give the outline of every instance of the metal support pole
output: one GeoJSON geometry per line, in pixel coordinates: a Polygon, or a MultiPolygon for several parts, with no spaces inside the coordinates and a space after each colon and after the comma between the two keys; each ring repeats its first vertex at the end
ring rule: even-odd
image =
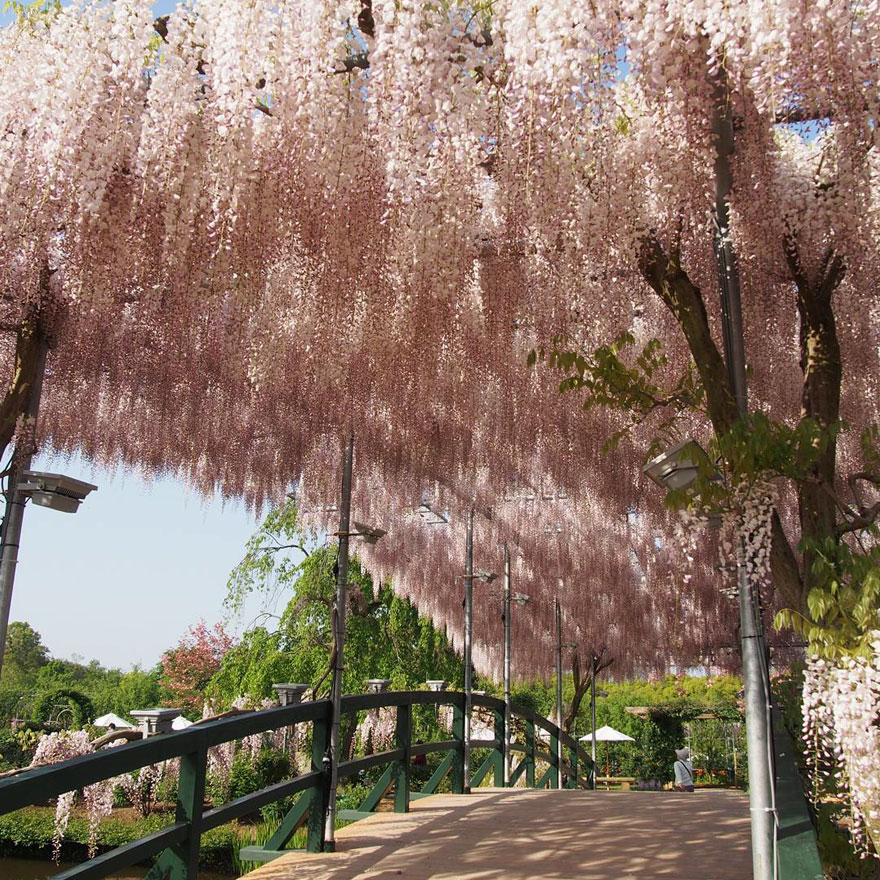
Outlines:
{"type": "Polygon", "coordinates": [[[473,680],[471,674],[471,655],[473,651],[474,633],[474,511],[473,506],[468,512],[465,546],[464,577],[464,794],[470,794],[471,786],[471,721],[473,680]]]}
{"type": "MultiPolygon", "coordinates": [[[[771,761],[769,687],[761,662],[764,646],[762,630],[743,559],[739,558],[737,564],[749,773],[749,788],[752,834],[753,880],[773,880],[775,873],[775,780],[771,761]]],[[[732,120],[727,112],[727,84],[721,84],[717,92],[718,107],[714,121],[717,154],[715,163],[716,229],[715,245],[721,294],[724,347],[729,378],[740,416],[747,417],[748,405],[741,295],[736,257],[729,233],[729,197],[731,185],[730,157],[734,147],[734,133],[732,120]]]]}
{"type": "Polygon", "coordinates": [[[596,775],[597,750],[596,727],[596,679],[598,663],[596,654],[591,652],[591,753],[591,757],[593,765],[592,787],[595,791],[597,787],[596,775]]]}
{"type": "MultiPolygon", "coordinates": [[[[557,726],[561,731],[562,725],[562,635],[561,606],[557,595],[554,599],[555,605],[556,627],[556,714],[557,726]]],[[[557,787],[562,789],[562,759],[561,738],[557,736],[557,787]]]]}
{"type": "MultiPolygon", "coordinates": [[[[0,674],[5,653],[8,626],[26,497],[17,490],[21,473],[30,469],[33,457],[33,436],[26,431],[19,443],[24,445],[14,450],[12,464],[9,471],[5,511],[0,539],[0,674]]],[[[25,415],[31,431],[35,431],[41,397],[48,343],[44,340],[41,345],[33,384],[28,401],[25,415]]]]}
{"type": "Polygon", "coordinates": [[[330,778],[325,828],[325,851],[331,852],[335,850],[336,795],[338,786],[338,769],[340,754],[340,727],[344,661],[344,647],[347,601],[347,573],[348,569],[351,492],[354,437],[351,432],[345,447],[338,539],[336,599],[334,613],[334,640],[335,654],[333,666],[331,690],[331,723],[328,755],[330,778]]]}
{"type": "Polygon", "coordinates": [[[503,745],[504,775],[504,787],[510,787],[510,747],[512,715],[511,710],[511,577],[509,548],[505,542],[504,551],[503,621],[504,625],[504,668],[503,672],[504,684],[505,719],[504,723],[505,737],[503,745]]]}

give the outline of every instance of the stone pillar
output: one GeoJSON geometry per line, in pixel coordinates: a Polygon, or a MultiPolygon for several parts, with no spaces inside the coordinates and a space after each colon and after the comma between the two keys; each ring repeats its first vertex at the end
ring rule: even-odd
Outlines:
{"type": "Polygon", "coordinates": [[[281,706],[297,705],[301,703],[305,692],[310,686],[306,684],[292,683],[276,683],[272,685],[278,694],[278,698],[281,706]]]}
{"type": "Polygon", "coordinates": [[[135,719],[145,738],[158,734],[172,732],[172,721],[181,715],[181,710],[176,708],[153,708],[141,710],[133,710],[128,713],[135,719]]]}
{"type": "Polygon", "coordinates": [[[369,679],[364,682],[367,689],[368,693],[383,693],[388,691],[391,681],[387,679],[380,679],[369,679]]]}
{"type": "MultiPolygon", "coordinates": [[[[275,683],[272,687],[276,690],[281,707],[301,704],[304,693],[309,689],[309,685],[298,683],[275,683]]],[[[291,769],[295,771],[299,758],[295,749],[296,739],[296,725],[291,725],[283,729],[282,747],[284,751],[292,761],[291,769]],[[294,748],[289,747],[292,739],[294,748]]]]}
{"type": "Polygon", "coordinates": [[[439,692],[446,691],[449,686],[449,682],[444,680],[427,680],[426,683],[430,691],[435,692],[439,692]]]}

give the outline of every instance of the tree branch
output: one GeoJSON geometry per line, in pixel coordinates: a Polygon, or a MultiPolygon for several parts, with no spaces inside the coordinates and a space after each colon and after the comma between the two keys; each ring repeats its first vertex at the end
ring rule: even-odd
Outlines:
{"type": "Polygon", "coordinates": [[[862,530],[874,524],[880,514],[880,501],[868,508],[862,508],[857,516],[851,520],[839,525],[836,530],[837,537],[841,537],[846,534],[862,530]]]}
{"type": "Polygon", "coordinates": [[[654,236],[646,236],[643,240],[639,260],[639,267],[643,277],[671,312],[683,332],[706,395],[709,415],[717,436],[724,436],[739,418],[723,359],[712,337],[701,291],[691,281],[680,265],[680,260],[674,255],[668,255],[654,236]]]}

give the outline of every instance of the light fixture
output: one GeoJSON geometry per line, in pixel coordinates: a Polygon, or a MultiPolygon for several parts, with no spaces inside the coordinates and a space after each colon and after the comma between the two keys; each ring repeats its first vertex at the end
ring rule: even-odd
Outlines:
{"type": "Polygon", "coordinates": [[[482,569],[474,570],[473,578],[483,581],[490,584],[497,576],[495,572],[482,569]]]}
{"type": "Polygon", "coordinates": [[[22,476],[25,481],[17,485],[18,492],[30,498],[36,505],[67,513],[75,513],[82,501],[90,492],[98,490],[95,485],[60,474],[32,471],[23,471],[22,476]]]}
{"type": "Polygon", "coordinates": [[[425,502],[416,508],[416,512],[424,521],[428,525],[448,524],[449,520],[447,515],[435,511],[429,503],[425,502]]]}
{"type": "Polygon", "coordinates": [[[355,520],[353,523],[355,530],[346,532],[337,531],[332,534],[338,538],[344,535],[348,537],[362,537],[366,543],[372,545],[376,544],[383,536],[387,534],[387,531],[379,528],[368,526],[355,520]]]}
{"type": "Polygon", "coordinates": [[[712,466],[708,455],[700,445],[692,439],[688,438],[650,461],[643,468],[643,472],[659,486],[668,490],[680,490],[689,488],[696,480],[701,467],[712,466]]]}

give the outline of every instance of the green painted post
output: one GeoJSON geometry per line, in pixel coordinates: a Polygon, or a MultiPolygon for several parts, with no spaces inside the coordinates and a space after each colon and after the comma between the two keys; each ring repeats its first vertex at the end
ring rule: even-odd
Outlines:
{"type": "Polygon", "coordinates": [[[559,758],[560,754],[559,747],[559,739],[558,734],[551,734],[550,741],[551,767],[555,769],[555,773],[550,774],[549,781],[549,789],[555,789],[559,788],[560,779],[559,766],[559,758]]]}
{"type": "Polygon", "coordinates": [[[493,760],[494,782],[496,787],[505,787],[505,761],[506,755],[505,742],[507,737],[507,733],[505,729],[505,715],[503,710],[496,709],[493,713],[494,715],[494,738],[499,742],[493,751],[493,760]]]}
{"type": "Polygon", "coordinates": [[[453,737],[457,743],[454,753],[452,772],[452,793],[463,794],[465,790],[464,767],[465,736],[464,713],[463,707],[456,703],[453,707],[453,737]]]}
{"type": "Polygon", "coordinates": [[[370,812],[374,811],[381,800],[387,793],[394,783],[395,778],[393,765],[389,765],[383,773],[379,780],[358,808],[359,812],[370,812]]]}
{"type": "Polygon", "coordinates": [[[197,876],[203,807],[204,803],[207,754],[206,750],[201,750],[181,756],[175,822],[185,822],[188,827],[187,837],[180,843],[164,851],[146,876],[146,880],[196,880],[197,876]]]}
{"type": "Polygon", "coordinates": [[[393,773],[395,781],[394,810],[397,814],[409,812],[410,802],[410,785],[411,761],[410,757],[412,722],[412,704],[398,706],[397,713],[396,738],[396,748],[404,750],[404,757],[399,761],[394,763],[393,773]]]}
{"type": "Polygon", "coordinates": [[[567,780],[566,788],[571,789],[578,789],[578,756],[576,747],[569,746],[569,761],[572,771],[567,780]]]}
{"type": "Polygon", "coordinates": [[[323,852],[325,843],[325,823],[328,804],[329,784],[329,765],[325,765],[324,759],[328,752],[329,740],[329,719],[316,719],[313,723],[312,746],[312,770],[322,772],[322,778],[309,794],[311,799],[307,827],[307,852],[323,852]]]}
{"type": "Polygon", "coordinates": [[[435,793],[439,784],[452,767],[455,757],[455,751],[450,751],[445,756],[436,769],[419,794],[426,795],[435,793]]]}
{"type": "Polygon", "coordinates": [[[524,758],[526,778],[526,786],[530,788],[535,788],[536,781],[535,764],[535,726],[532,721],[526,720],[524,725],[525,739],[525,756],[524,758]]]}

